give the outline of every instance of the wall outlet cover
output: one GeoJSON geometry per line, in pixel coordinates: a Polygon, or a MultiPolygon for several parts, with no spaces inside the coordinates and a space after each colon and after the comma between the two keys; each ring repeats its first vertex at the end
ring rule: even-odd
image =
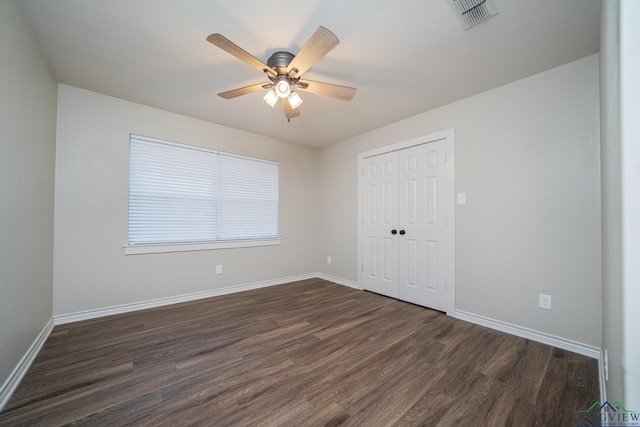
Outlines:
{"type": "Polygon", "coordinates": [[[543,294],[539,294],[539,307],[541,308],[550,310],[551,308],[551,296],[549,295],[543,294]]]}

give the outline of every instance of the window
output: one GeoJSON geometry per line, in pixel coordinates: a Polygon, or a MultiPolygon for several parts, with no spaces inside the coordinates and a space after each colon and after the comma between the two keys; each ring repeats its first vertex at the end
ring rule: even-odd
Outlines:
{"type": "MultiPolygon", "coordinates": [[[[253,246],[245,244],[220,246],[220,242],[264,241],[278,239],[278,163],[139,136],[131,134],[129,174],[129,211],[128,248],[152,245],[172,246],[185,244],[194,245],[219,243],[213,246],[190,246],[189,249],[205,249],[216,247],[253,246]]],[[[124,249],[126,253],[140,253],[140,251],[124,249]]],[[[150,250],[142,252],[154,252],[162,250],[150,250]]]]}

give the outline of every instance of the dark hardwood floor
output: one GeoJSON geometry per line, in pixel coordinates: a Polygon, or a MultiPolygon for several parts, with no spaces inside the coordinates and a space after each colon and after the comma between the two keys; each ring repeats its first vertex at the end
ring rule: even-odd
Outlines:
{"type": "Polygon", "coordinates": [[[573,410],[586,408],[598,398],[597,361],[589,358],[448,317],[444,314],[367,292],[355,290],[318,279],[300,282],[54,327],[52,334],[0,416],[0,426],[73,424],[97,426],[148,425],[334,426],[338,425],[397,426],[572,426],[573,410]]]}

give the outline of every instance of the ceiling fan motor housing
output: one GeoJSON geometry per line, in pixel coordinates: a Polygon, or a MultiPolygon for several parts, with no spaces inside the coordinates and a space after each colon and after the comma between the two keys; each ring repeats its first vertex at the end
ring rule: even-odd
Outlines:
{"type": "Polygon", "coordinates": [[[284,51],[279,51],[272,54],[268,59],[267,64],[271,69],[275,70],[278,75],[286,75],[286,68],[291,62],[295,56],[292,53],[284,51]]]}

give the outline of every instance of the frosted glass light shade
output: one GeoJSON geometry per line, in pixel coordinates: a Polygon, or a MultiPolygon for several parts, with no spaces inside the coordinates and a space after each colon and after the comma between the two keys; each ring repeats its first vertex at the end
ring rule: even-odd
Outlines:
{"type": "Polygon", "coordinates": [[[279,99],[274,90],[269,90],[265,95],[263,98],[267,104],[268,104],[273,108],[279,99]]]}
{"type": "Polygon", "coordinates": [[[293,92],[289,95],[288,100],[292,108],[294,109],[298,107],[302,104],[303,100],[301,98],[297,93],[293,92]]]}

